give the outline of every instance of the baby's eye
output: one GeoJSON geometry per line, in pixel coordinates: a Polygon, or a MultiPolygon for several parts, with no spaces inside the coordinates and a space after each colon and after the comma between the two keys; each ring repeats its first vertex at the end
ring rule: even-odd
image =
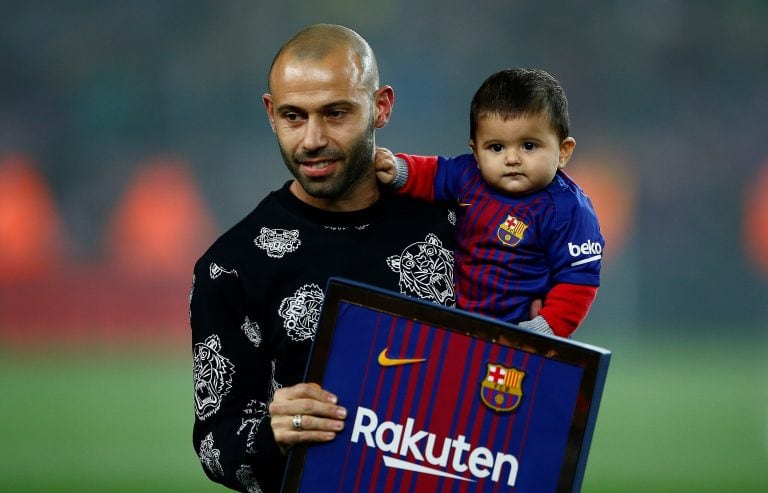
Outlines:
{"type": "Polygon", "coordinates": [[[529,151],[535,150],[537,146],[535,143],[531,142],[525,142],[522,147],[523,147],[524,150],[529,151]]]}
{"type": "Polygon", "coordinates": [[[503,146],[500,144],[491,144],[488,149],[495,153],[499,153],[503,151],[503,146]]]}

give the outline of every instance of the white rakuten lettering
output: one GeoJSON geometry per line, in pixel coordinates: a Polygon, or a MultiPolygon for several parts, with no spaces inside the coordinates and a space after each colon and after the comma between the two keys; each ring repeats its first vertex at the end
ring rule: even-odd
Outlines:
{"type": "Polygon", "coordinates": [[[487,477],[490,473],[486,468],[492,467],[494,465],[493,454],[490,450],[484,447],[479,447],[472,451],[469,458],[470,472],[476,477],[483,478],[487,477]]]}
{"type": "Polygon", "coordinates": [[[393,453],[398,453],[398,445],[401,439],[402,430],[402,426],[391,422],[384,422],[376,431],[376,443],[382,451],[393,453]],[[392,438],[388,444],[385,440],[385,433],[391,431],[392,438]]]}
{"type": "Polygon", "coordinates": [[[471,446],[465,441],[465,437],[463,435],[459,435],[459,437],[453,441],[453,445],[455,452],[453,456],[453,460],[452,465],[453,469],[459,472],[464,472],[467,470],[468,466],[462,463],[461,459],[463,452],[470,450],[471,446]]]}
{"type": "Polygon", "coordinates": [[[423,430],[414,430],[415,419],[408,417],[404,426],[391,421],[385,421],[379,424],[379,418],[373,410],[363,407],[358,407],[352,432],[351,441],[356,444],[362,439],[368,447],[376,448],[386,453],[395,454],[420,462],[424,462],[443,469],[435,469],[427,466],[385,456],[385,465],[395,468],[415,471],[427,474],[473,481],[489,477],[493,482],[499,482],[504,471],[508,471],[506,484],[514,487],[519,465],[515,455],[494,452],[485,447],[473,448],[463,435],[453,438],[444,438],[438,456],[435,453],[438,436],[423,430]],[[464,473],[469,471],[473,478],[461,476],[452,473],[464,473]],[[449,461],[452,472],[441,470],[448,467],[449,461]]]}
{"type": "Polygon", "coordinates": [[[406,420],[405,434],[400,447],[399,454],[403,456],[407,456],[409,451],[416,460],[423,461],[424,457],[418,447],[418,442],[429,434],[425,431],[419,431],[413,435],[413,427],[414,421],[411,417],[406,420]]]}
{"type": "Polygon", "coordinates": [[[589,239],[588,241],[579,245],[576,245],[570,242],[569,241],[568,246],[569,252],[572,257],[576,257],[582,255],[600,255],[602,252],[602,245],[598,242],[593,242],[589,239]]]}
{"type": "Polygon", "coordinates": [[[439,457],[434,456],[434,445],[437,438],[434,434],[428,434],[426,452],[426,458],[428,463],[442,467],[446,467],[447,465],[451,447],[451,440],[444,440],[441,453],[439,457]]]}

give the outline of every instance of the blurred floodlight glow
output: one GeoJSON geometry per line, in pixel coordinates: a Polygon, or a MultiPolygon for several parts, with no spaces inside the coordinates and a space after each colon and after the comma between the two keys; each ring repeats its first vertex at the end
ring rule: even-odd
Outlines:
{"type": "Polygon", "coordinates": [[[0,279],[28,278],[41,275],[55,266],[60,259],[64,244],[59,216],[48,188],[43,178],[25,156],[18,155],[0,156],[0,279]]]}
{"type": "Polygon", "coordinates": [[[768,277],[768,157],[765,161],[748,187],[745,193],[745,200],[743,234],[744,246],[749,257],[762,274],[768,277]]]}
{"type": "Polygon", "coordinates": [[[108,257],[113,266],[127,274],[142,276],[189,276],[195,260],[214,239],[214,223],[187,165],[180,159],[173,157],[156,158],[139,169],[114,212],[107,234],[108,257]]]}
{"type": "Polygon", "coordinates": [[[608,261],[619,256],[633,227],[635,212],[635,202],[636,192],[634,179],[622,157],[614,153],[598,153],[590,155],[576,156],[564,169],[589,196],[597,213],[601,230],[606,242],[605,257],[608,261]]]}

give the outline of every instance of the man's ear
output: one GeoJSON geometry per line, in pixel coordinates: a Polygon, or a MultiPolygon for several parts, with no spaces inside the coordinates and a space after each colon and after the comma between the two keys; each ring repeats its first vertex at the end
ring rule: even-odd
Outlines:
{"type": "Polygon", "coordinates": [[[274,134],[275,130],[274,108],[271,94],[265,93],[262,97],[263,101],[270,125],[274,134]]]}
{"type": "Polygon", "coordinates": [[[391,116],[394,103],[394,91],[392,87],[384,85],[377,90],[374,96],[375,112],[375,124],[376,128],[383,128],[388,122],[391,116]]]}
{"type": "Polygon", "coordinates": [[[576,145],[576,140],[572,137],[568,137],[562,141],[560,145],[559,159],[558,162],[558,169],[564,168],[571,157],[573,152],[576,145]]]}

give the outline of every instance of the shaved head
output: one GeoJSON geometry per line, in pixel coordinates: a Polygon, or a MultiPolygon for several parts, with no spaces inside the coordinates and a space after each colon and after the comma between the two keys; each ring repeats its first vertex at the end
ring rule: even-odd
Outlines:
{"type": "Polygon", "coordinates": [[[328,24],[317,24],[308,27],[297,33],[284,44],[275,57],[272,63],[269,80],[269,91],[273,90],[272,74],[277,63],[285,58],[297,62],[322,60],[332,53],[340,51],[348,51],[353,53],[362,77],[362,82],[366,88],[372,92],[379,87],[379,78],[377,62],[373,51],[364,38],[354,31],[343,26],[328,24]]]}
{"type": "Polygon", "coordinates": [[[283,159],[295,179],[290,191],[301,200],[316,207],[328,210],[357,210],[371,205],[380,196],[373,164],[375,150],[374,129],[384,127],[390,118],[395,94],[390,86],[379,87],[378,67],[372,49],[359,34],[343,26],[318,23],[298,32],[282,46],[272,63],[269,76],[269,92],[262,97],[272,129],[277,137],[283,159]]]}

